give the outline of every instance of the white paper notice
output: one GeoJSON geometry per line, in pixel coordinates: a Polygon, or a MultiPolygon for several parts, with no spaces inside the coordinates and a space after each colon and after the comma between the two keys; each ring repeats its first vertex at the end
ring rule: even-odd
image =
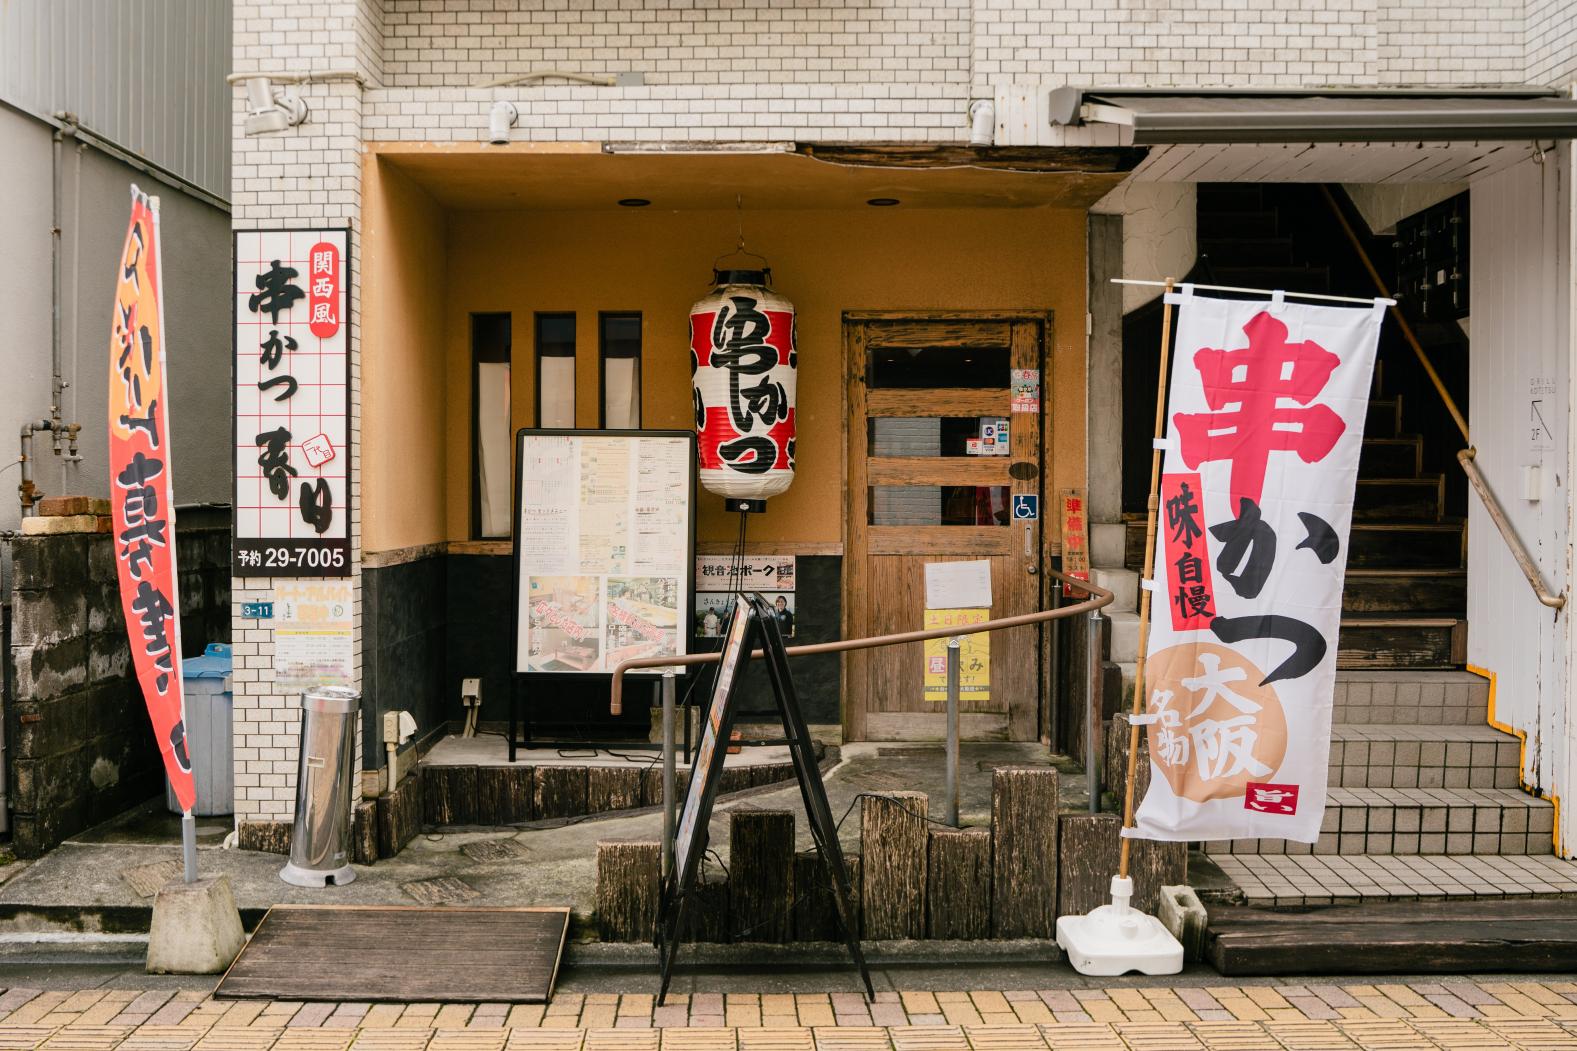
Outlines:
{"type": "Polygon", "coordinates": [[[990,564],[988,560],[959,561],[925,564],[926,609],[990,608],[991,603],[990,564]]]}

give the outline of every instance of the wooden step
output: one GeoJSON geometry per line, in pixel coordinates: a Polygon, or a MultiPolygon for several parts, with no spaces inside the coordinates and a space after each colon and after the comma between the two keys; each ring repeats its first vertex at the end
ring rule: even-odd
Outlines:
{"type": "Polygon", "coordinates": [[[1344,613],[1361,615],[1388,614],[1460,614],[1466,609],[1466,571],[1459,569],[1424,569],[1352,568],[1346,572],[1342,607],[1344,613]]]}
{"type": "Polygon", "coordinates": [[[1330,273],[1328,267],[1303,266],[1228,266],[1214,265],[1214,272],[1218,281],[1225,285],[1238,287],[1282,289],[1289,292],[1301,292],[1323,294],[1328,292],[1330,287],[1330,273]]]}
{"type": "Polygon", "coordinates": [[[1354,508],[1354,518],[1389,521],[1413,521],[1434,522],[1439,520],[1444,510],[1444,479],[1442,474],[1417,478],[1361,478],[1357,480],[1354,508]]]}
{"type": "Polygon", "coordinates": [[[1327,907],[1311,911],[1285,912],[1241,906],[1211,906],[1206,936],[1206,959],[1224,976],[1252,975],[1473,973],[1491,966],[1498,971],[1525,973],[1567,973],[1577,968],[1577,899],[1514,899],[1502,900],[1381,902],[1327,907]]]}
{"type": "Polygon", "coordinates": [[[1262,209],[1235,211],[1217,211],[1201,209],[1198,218],[1198,235],[1202,240],[1209,239],[1264,238],[1279,236],[1279,214],[1273,210],[1262,209]]]}
{"type": "Polygon", "coordinates": [[[1349,539],[1349,567],[1401,569],[1419,567],[1460,568],[1464,565],[1464,526],[1462,522],[1416,523],[1391,523],[1359,521],[1353,523],[1349,539]]]}
{"type": "Polygon", "coordinates": [[[1466,621],[1455,618],[1344,618],[1341,622],[1338,644],[1337,667],[1344,669],[1378,668],[1391,669],[1419,668],[1424,670],[1459,667],[1465,659],[1466,621]]]}
{"type": "Polygon", "coordinates": [[[1359,465],[1360,478],[1410,478],[1419,476],[1422,469],[1422,439],[1416,436],[1393,438],[1374,438],[1366,437],[1362,444],[1359,465]]]}
{"type": "Polygon", "coordinates": [[[1282,237],[1249,238],[1245,237],[1209,238],[1200,241],[1199,250],[1208,257],[1215,267],[1278,266],[1290,266],[1293,261],[1293,243],[1290,238],[1282,237]]]}
{"type": "Polygon", "coordinates": [[[1372,438],[1380,439],[1400,437],[1402,433],[1401,426],[1402,399],[1399,395],[1391,398],[1375,398],[1369,400],[1364,433],[1365,439],[1372,438]]]}

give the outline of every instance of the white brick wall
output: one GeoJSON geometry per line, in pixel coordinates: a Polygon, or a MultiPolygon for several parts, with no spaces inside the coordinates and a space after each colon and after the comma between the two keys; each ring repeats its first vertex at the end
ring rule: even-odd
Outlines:
{"type": "MultiPolygon", "coordinates": [[[[296,90],[310,105],[309,122],[281,135],[245,138],[240,131],[246,105],[238,89],[235,99],[231,203],[234,229],[318,226],[351,226],[351,521],[356,671],[359,684],[361,635],[360,350],[360,166],[364,102],[361,89],[351,82],[298,85],[296,90]]],[[[272,600],[272,579],[233,578],[232,632],[236,662],[234,767],[237,821],[287,820],[293,815],[299,728],[299,697],[274,689],[273,634],[268,623],[241,617],[242,602],[272,600]]],[[[234,62],[236,70],[358,70],[371,81],[377,76],[379,0],[235,0],[234,62]]],[[[355,746],[360,767],[360,733],[355,746]]]]}

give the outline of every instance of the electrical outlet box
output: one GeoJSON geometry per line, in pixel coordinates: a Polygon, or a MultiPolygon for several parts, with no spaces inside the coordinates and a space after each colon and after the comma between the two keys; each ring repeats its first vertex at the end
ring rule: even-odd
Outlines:
{"type": "Polygon", "coordinates": [[[462,705],[468,707],[480,705],[480,678],[464,678],[462,682],[462,705]]]}
{"type": "Polygon", "coordinates": [[[383,715],[382,734],[382,742],[386,745],[399,745],[410,739],[417,729],[414,719],[407,711],[388,711],[383,715]]]}

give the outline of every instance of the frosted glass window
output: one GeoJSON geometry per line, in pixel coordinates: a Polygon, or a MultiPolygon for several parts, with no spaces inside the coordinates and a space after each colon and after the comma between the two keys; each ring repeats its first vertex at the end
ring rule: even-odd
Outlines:
{"type": "Polygon", "coordinates": [[[576,320],[574,314],[539,314],[536,319],[537,375],[537,426],[545,428],[573,428],[575,424],[575,366],[576,320]]]}
{"type": "Polygon", "coordinates": [[[512,432],[510,392],[512,316],[507,313],[472,314],[472,355],[473,359],[471,535],[479,539],[511,536],[511,498],[510,449],[512,432]]]}
{"type": "Polygon", "coordinates": [[[602,380],[602,426],[611,429],[638,429],[641,424],[641,384],[640,380],[641,330],[641,315],[637,313],[602,313],[599,318],[600,369],[602,380]]]}

